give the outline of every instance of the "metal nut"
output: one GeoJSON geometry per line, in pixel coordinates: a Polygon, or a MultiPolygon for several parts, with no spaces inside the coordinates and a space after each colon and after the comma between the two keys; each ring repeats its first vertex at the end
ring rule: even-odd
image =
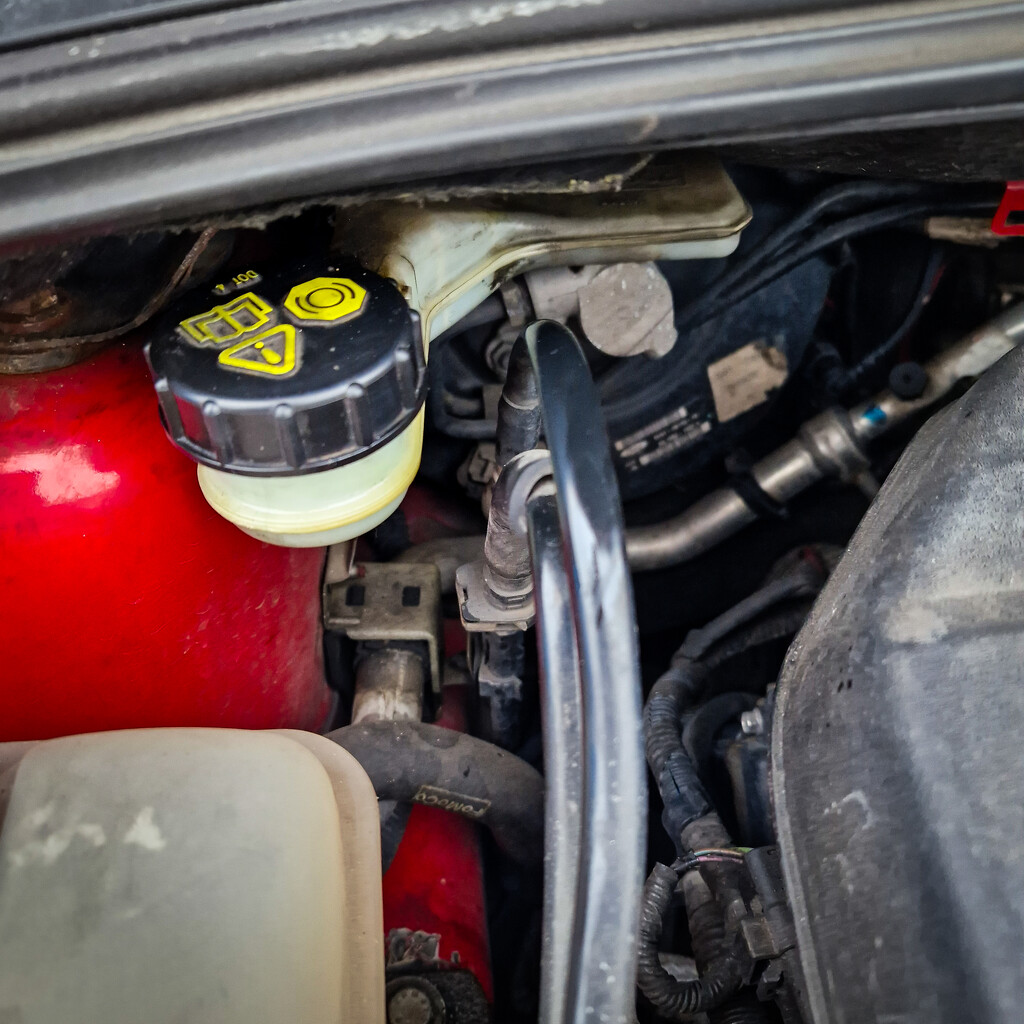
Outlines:
{"type": "Polygon", "coordinates": [[[760,707],[756,707],[749,711],[742,712],[740,716],[740,724],[742,732],[746,735],[753,736],[760,736],[764,734],[764,718],[760,707]]]}

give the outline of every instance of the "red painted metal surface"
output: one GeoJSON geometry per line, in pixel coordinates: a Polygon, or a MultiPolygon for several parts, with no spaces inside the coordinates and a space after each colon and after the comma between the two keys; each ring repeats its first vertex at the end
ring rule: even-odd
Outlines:
{"type": "Polygon", "coordinates": [[[442,810],[417,805],[412,809],[403,840],[383,881],[385,935],[398,927],[440,935],[439,956],[446,961],[457,953],[459,963],[475,975],[489,1001],[493,998],[478,838],[473,824],[442,810]]]}
{"type": "Polygon", "coordinates": [[[173,725],[319,729],[329,709],[329,693],[323,680],[319,593],[323,551],[278,549],[247,537],[209,509],[197,486],[194,465],[171,445],[161,429],[151,383],[139,346],[127,342],[75,367],[29,376],[0,378],[0,740],[12,740],[116,728],[173,725]]]}
{"type": "MultiPolygon", "coordinates": [[[[457,953],[460,964],[475,975],[489,1001],[493,998],[482,865],[477,828],[472,822],[440,809],[416,805],[412,809],[401,843],[383,880],[384,923],[385,935],[394,929],[403,928],[440,935],[439,957],[447,960],[457,953]]],[[[467,729],[460,687],[448,687],[437,724],[460,731],[467,729]]]]}

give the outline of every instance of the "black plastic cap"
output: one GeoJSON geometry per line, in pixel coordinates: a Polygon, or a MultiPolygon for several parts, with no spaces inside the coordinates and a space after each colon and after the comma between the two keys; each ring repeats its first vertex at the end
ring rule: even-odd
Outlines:
{"type": "Polygon", "coordinates": [[[246,269],[175,304],[146,348],[166,432],[174,443],[197,462],[228,472],[254,476],[298,475],[332,468],[365,456],[394,438],[416,418],[427,391],[423,343],[418,315],[410,310],[394,284],[347,261],[311,266],[246,269]]]}
{"type": "Polygon", "coordinates": [[[916,362],[901,362],[893,367],[888,378],[889,387],[898,398],[907,401],[911,401],[921,397],[928,385],[928,376],[924,368],[916,362]]]}

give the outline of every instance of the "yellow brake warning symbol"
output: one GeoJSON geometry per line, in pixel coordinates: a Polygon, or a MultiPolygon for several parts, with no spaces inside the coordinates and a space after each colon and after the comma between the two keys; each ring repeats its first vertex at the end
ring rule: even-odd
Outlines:
{"type": "Polygon", "coordinates": [[[254,337],[250,337],[221,352],[218,357],[218,363],[225,367],[240,371],[281,376],[291,373],[297,367],[296,329],[290,325],[282,325],[254,337]]]}
{"type": "Polygon", "coordinates": [[[364,288],[348,278],[318,277],[292,287],[284,303],[285,309],[300,322],[313,323],[335,322],[357,315],[362,311],[367,293],[364,288]]]}
{"type": "Polygon", "coordinates": [[[272,307],[255,293],[247,292],[226,304],[218,306],[182,321],[179,326],[190,340],[199,343],[221,344],[240,336],[260,329],[268,323],[272,313],[272,307]]]}

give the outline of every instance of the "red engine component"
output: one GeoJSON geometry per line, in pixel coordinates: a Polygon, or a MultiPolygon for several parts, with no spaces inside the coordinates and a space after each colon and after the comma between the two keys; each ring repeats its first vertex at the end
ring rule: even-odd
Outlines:
{"type": "Polygon", "coordinates": [[[198,489],[194,465],[168,442],[159,423],[151,382],[139,347],[124,343],[78,366],[35,375],[0,378],[0,709],[5,741],[125,727],[173,725],[319,729],[331,705],[322,670],[320,591],[323,551],[276,548],[247,537],[210,510],[198,489]]]}
{"type": "MultiPolygon", "coordinates": [[[[482,864],[477,827],[472,822],[437,808],[413,805],[401,843],[383,880],[385,933],[402,928],[440,935],[439,956],[445,960],[457,953],[459,964],[473,972],[489,1001],[493,997],[482,864]]],[[[458,686],[446,689],[444,704],[436,724],[465,732],[466,722],[458,686]]]]}

